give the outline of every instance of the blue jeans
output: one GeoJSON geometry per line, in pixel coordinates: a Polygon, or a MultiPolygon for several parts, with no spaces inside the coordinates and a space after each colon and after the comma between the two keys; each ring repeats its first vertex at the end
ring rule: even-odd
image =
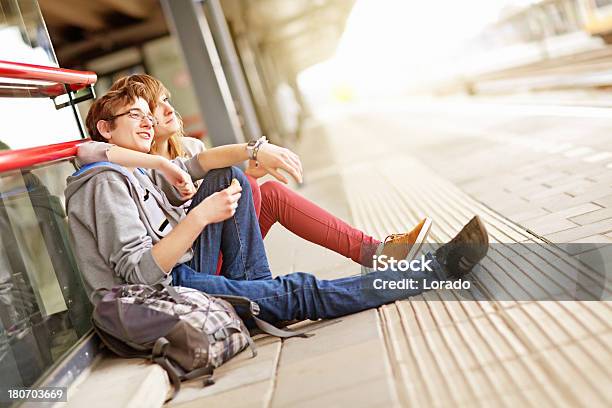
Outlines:
{"type": "Polygon", "coordinates": [[[416,272],[383,271],[331,280],[320,280],[308,273],[298,272],[272,278],[251,197],[251,191],[248,181],[240,169],[233,167],[209,171],[192,203],[192,208],[211,194],[228,186],[233,178],[238,179],[243,189],[235,215],[226,221],[207,226],[193,245],[194,256],[190,263],[177,265],[172,272],[174,285],[194,288],[210,294],[244,296],[256,302],[260,308],[260,318],[272,323],[282,321],[327,318],[333,318],[375,307],[422,293],[425,282],[437,281],[447,276],[431,254],[427,254],[426,259],[431,260],[432,271],[416,272]],[[412,287],[404,289],[380,289],[384,282],[400,281],[410,279],[414,282],[412,287]],[[223,252],[222,276],[215,275],[219,249],[223,252]]]}

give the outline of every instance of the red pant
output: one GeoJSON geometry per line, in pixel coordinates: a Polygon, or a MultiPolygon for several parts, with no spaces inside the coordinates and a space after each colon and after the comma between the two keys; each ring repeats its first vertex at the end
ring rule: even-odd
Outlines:
{"type": "MultiPolygon", "coordinates": [[[[324,247],[366,266],[371,266],[373,257],[380,242],[372,237],[355,228],[288,188],[282,183],[275,181],[266,181],[260,186],[255,178],[247,175],[253,194],[253,202],[258,219],[263,239],[274,224],[278,222],[290,231],[304,239],[324,247]]],[[[221,262],[220,258],[216,274],[220,273],[221,262]]]]}

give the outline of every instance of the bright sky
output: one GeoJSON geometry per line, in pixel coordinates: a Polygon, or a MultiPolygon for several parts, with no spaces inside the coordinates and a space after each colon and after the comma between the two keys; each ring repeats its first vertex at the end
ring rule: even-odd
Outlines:
{"type": "MultiPolygon", "coordinates": [[[[80,137],[75,119],[70,108],[56,110],[50,98],[0,98],[0,109],[3,113],[3,117],[11,119],[0,122],[0,140],[7,144],[13,149],[23,148],[76,139],[80,137]]],[[[33,47],[26,43],[17,26],[0,27],[0,44],[7,44],[11,45],[0,48],[0,60],[12,61],[51,66],[56,65],[55,61],[51,61],[49,56],[42,47],[33,47]]],[[[10,81],[11,83],[20,81],[10,81]]]]}
{"type": "Polygon", "coordinates": [[[360,93],[383,92],[417,82],[447,68],[450,60],[457,54],[466,40],[476,35],[488,24],[495,21],[504,6],[529,4],[532,0],[439,0],[433,1],[413,0],[357,0],[349,18],[335,58],[304,71],[300,76],[300,84],[309,96],[320,97],[324,94],[360,93]]]}

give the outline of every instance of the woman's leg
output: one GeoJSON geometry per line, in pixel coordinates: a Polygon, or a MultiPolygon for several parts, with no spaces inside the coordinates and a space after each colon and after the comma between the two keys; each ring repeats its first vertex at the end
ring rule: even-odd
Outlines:
{"type": "Polygon", "coordinates": [[[261,212],[259,216],[259,223],[262,235],[264,238],[274,223],[278,222],[293,233],[309,241],[334,251],[362,265],[370,267],[372,263],[372,258],[381,242],[353,227],[277,181],[268,181],[259,186],[261,197],[261,212]]]}
{"type": "MultiPolygon", "coordinates": [[[[252,195],[252,199],[255,210],[256,215],[259,220],[261,210],[262,196],[261,190],[256,178],[252,177],[253,176],[245,175],[251,187],[252,195]]],[[[261,227],[261,222],[260,225],[261,227]]]]}

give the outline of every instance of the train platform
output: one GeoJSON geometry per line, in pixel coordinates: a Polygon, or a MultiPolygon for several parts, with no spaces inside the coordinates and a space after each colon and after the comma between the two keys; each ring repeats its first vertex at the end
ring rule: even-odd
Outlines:
{"type": "MultiPolygon", "coordinates": [[[[612,401],[612,310],[610,281],[589,266],[590,254],[568,253],[563,245],[576,242],[604,245],[612,240],[612,153],[605,144],[605,133],[612,120],[587,109],[557,115],[545,106],[521,110],[520,105],[488,105],[487,109],[464,102],[430,103],[348,111],[310,124],[296,149],[305,167],[305,182],[300,192],[335,214],[377,237],[410,229],[423,215],[434,218],[430,242],[446,242],[476,213],[487,223],[492,243],[488,256],[472,274],[475,289],[469,292],[451,290],[435,291],[329,322],[303,322],[316,336],[284,340],[261,336],[257,341],[259,355],[253,359],[246,351],[216,371],[216,385],[204,388],[199,380],[187,383],[168,407],[220,406],[269,407],[305,406],[609,406],[612,401]],[[605,301],[569,301],[571,281],[584,292],[605,301]]],[[[106,357],[70,389],[70,406],[97,401],[125,406],[161,406],[170,385],[158,366],[106,357]]],[[[360,273],[360,266],[331,252],[302,240],[276,225],[265,240],[272,269],[277,274],[305,270],[325,279],[360,273]]]]}

